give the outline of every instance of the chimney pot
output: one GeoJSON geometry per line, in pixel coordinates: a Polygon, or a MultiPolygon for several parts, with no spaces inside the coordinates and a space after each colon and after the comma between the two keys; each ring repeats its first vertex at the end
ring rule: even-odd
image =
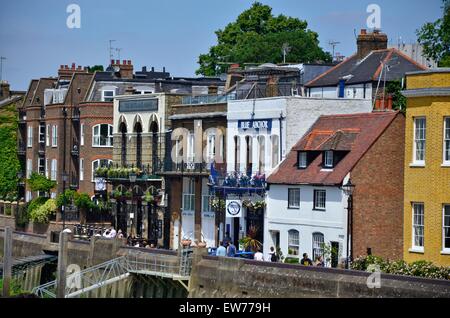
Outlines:
{"type": "Polygon", "coordinates": [[[151,70],[153,73],[155,71],[154,67],[152,67],[151,70]]]}
{"type": "Polygon", "coordinates": [[[82,66],[80,64],[77,69],[80,70],[82,70],[82,66]]]}
{"type": "Polygon", "coordinates": [[[68,65],[65,65],[64,67],[66,70],[69,69],[68,65]]]}
{"type": "Polygon", "coordinates": [[[116,64],[113,62],[115,62],[112,58],[111,62],[111,66],[112,65],[116,64]]]}
{"type": "Polygon", "coordinates": [[[116,64],[119,65],[120,65],[120,60],[116,60],[116,64]]]}
{"type": "Polygon", "coordinates": [[[365,29],[361,29],[360,35],[361,34],[362,35],[366,35],[367,34],[367,30],[365,29]]]}
{"type": "Polygon", "coordinates": [[[167,72],[166,71],[165,67],[163,67],[163,73],[167,72]]]}
{"type": "Polygon", "coordinates": [[[64,69],[64,65],[60,65],[60,69],[64,69]]]}
{"type": "Polygon", "coordinates": [[[123,60],[123,65],[126,65],[127,63],[127,61],[125,60],[123,60]]]}
{"type": "Polygon", "coordinates": [[[76,64],[74,63],[73,62],[71,68],[72,66],[72,70],[75,69],[76,64]]]}
{"type": "Polygon", "coordinates": [[[131,60],[128,60],[128,65],[132,65],[131,60]]]}
{"type": "Polygon", "coordinates": [[[142,72],[147,72],[147,67],[145,66],[142,67],[142,72]]]}

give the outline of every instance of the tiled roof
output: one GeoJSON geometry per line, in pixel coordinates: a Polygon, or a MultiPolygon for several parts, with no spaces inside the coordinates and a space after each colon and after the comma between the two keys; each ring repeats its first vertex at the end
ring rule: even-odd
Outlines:
{"type": "Polygon", "coordinates": [[[427,68],[419,64],[395,48],[380,50],[373,51],[359,62],[356,54],[350,57],[341,63],[304,85],[307,87],[322,87],[337,86],[341,78],[348,76],[350,77],[346,82],[347,85],[377,81],[382,68],[381,63],[386,63],[390,66],[386,74],[386,80],[391,81],[400,79],[408,72],[425,70],[427,68]]]}
{"type": "Polygon", "coordinates": [[[268,183],[273,184],[301,184],[334,185],[341,184],[346,175],[350,172],[357,163],[397,116],[400,112],[375,112],[370,113],[343,115],[337,115],[321,116],[304,136],[292,149],[286,158],[275,170],[268,178],[268,183]],[[310,163],[306,169],[297,169],[297,151],[322,151],[328,150],[346,151],[348,152],[338,164],[334,167],[332,171],[325,171],[322,167],[322,152],[310,163]]]}

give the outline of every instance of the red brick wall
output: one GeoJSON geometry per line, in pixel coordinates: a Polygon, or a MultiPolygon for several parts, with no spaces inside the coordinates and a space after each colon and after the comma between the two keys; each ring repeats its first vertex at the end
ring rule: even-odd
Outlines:
{"type": "Polygon", "coordinates": [[[402,259],[403,237],[403,203],[404,141],[405,115],[399,114],[385,131],[358,163],[351,173],[352,182],[356,185],[354,196],[353,233],[353,257],[367,254],[367,248],[371,248],[372,254],[386,258],[395,259],[402,259]]]}

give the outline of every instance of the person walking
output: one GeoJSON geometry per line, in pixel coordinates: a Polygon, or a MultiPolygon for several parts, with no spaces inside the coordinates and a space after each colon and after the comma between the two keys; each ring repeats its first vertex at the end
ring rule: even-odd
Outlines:
{"type": "Polygon", "coordinates": [[[236,246],[232,243],[234,242],[230,242],[227,248],[227,256],[230,257],[235,257],[236,251],[236,246]]]}
{"type": "Polygon", "coordinates": [[[227,251],[225,247],[224,246],[222,241],[221,240],[219,246],[216,251],[216,256],[220,256],[223,257],[227,256],[227,251]]]}
{"type": "Polygon", "coordinates": [[[307,253],[305,253],[304,252],[303,257],[300,263],[302,264],[300,265],[311,266],[313,265],[311,258],[310,260],[307,253]]]}

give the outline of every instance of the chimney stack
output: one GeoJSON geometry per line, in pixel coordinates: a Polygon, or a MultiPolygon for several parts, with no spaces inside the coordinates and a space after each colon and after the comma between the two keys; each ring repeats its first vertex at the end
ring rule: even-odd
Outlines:
{"type": "Polygon", "coordinates": [[[111,66],[115,67],[115,66],[119,67],[119,69],[120,77],[126,79],[132,79],[133,77],[133,66],[131,60],[123,60],[123,64],[121,64],[120,60],[111,60],[111,66]]]}
{"type": "Polygon", "coordinates": [[[60,65],[60,67],[58,71],[58,76],[64,79],[71,79],[72,75],[75,73],[88,73],[88,72],[87,68],[83,68],[82,66],[76,66],[76,63],[72,63],[70,67],[67,65],[60,65]]]}
{"type": "Polygon", "coordinates": [[[10,97],[10,86],[8,82],[6,81],[1,81],[0,84],[0,100],[2,100],[10,97]]]}
{"type": "Polygon", "coordinates": [[[386,34],[382,33],[378,30],[375,30],[371,33],[367,33],[367,29],[362,29],[357,39],[357,56],[358,60],[364,59],[371,51],[378,50],[387,49],[388,39],[386,34]]]}

